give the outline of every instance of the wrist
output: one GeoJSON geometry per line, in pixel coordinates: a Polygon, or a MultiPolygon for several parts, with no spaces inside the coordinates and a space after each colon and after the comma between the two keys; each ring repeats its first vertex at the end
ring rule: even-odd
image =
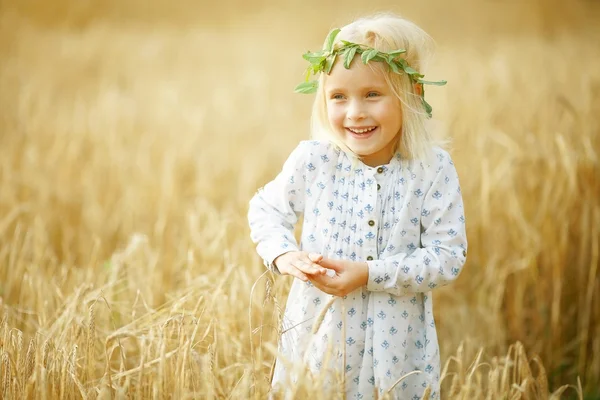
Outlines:
{"type": "Polygon", "coordinates": [[[276,268],[277,266],[277,262],[284,258],[284,256],[288,255],[293,251],[288,251],[279,255],[273,259],[272,263],[276,268]]]}
{"type": "Polygon", "coordinates": [[[368,283],[369,272],[368,263],[366,262],[358,262],[358,269],[360,272],[362,286],[366,286],[368,283]]]}
{"type": "Polygon", "coordinates": [[[270,269],[275,273],[279,275],[281,275],[282,274],[280,269],[277,263],[280,262],[285,259],[286,255],[288,255],[292,252],[290,251],[283,253],[274,258],[270,265],[270,269]]]}

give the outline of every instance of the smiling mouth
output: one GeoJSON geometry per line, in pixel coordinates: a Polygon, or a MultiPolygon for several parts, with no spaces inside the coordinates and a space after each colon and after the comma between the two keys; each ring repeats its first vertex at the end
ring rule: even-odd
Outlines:
{"type": "Polygon", "coordinates": [[[353,128],[347,127],[346,129],[355,134],[360,134],[358,135],[370,133],[370,132],[374,131],[377,127],[356,128],[353,128]]]}
{"type": "Polygon", "coordinates": [[[355,128],[345,128],[348,133],[353,137],[358,140],[364,140],[370,138],[378,128],[377,126],[373,126],[375,127],[355,128]]]}

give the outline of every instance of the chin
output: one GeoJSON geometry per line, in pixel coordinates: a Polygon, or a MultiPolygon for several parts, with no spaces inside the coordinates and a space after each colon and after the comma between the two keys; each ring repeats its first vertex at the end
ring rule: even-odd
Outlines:
{"type": "Polygon", "coordinates": [[[363,147],[352,146],[348,146],[352,151],[355,154],[361,157],[364,157],[369,156],[375,153],[376,151],[377,150],[363,147]]]}

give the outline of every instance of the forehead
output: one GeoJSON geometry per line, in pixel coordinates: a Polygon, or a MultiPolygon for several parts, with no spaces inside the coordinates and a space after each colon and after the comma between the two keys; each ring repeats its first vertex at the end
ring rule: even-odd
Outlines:
{"type": "Polygon", "coordinates": [[[349,69],[345,68],[342,61],[338,59],[331,71],[330,74],[325,77],[324,86],[325,91],[336,89],[348,89],[348,90],[374,87],[379,88],[387,88],[388,84],[384,76],[384,72],[381,67],[372,63],[365,65],[358,57],[353,60],[349,69]]]}

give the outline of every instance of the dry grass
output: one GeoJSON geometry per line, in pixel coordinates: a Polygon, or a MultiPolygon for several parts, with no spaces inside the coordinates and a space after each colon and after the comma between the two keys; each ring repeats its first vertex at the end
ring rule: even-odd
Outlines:
{"type": "MultiPolygon", "coordinates": [[[[368,9],[359,0],[323,6],[315,17],[316,2],[268,8],[266,3],[231,2],[218,7],[201,7],[195,2],[80,2],[61,0],[47,4],[32,0],[0,2],[0,398],[265,398],[281,312],[289,282],[266,275],[248,238],[245,215],[248,198],[275,173],[296,141],[306,138],[311,99],[290,93],[305,68],[299,54],[319,44],[327,30],[352,16],[392,5],[383,0],[368,9]]],[[[427,76],[449,80],[448,87],[427,92],[436,113],[432,128],[453,138],[453,155],[461,176],[467,211],[470,253],[467,267],[456,285],[435,292],[440,342],[446,363],[443,384],[448,399],[555,399],[566,396],[596,398],[600,397],[600,181],[600,95],[598,5],[590,1],[479,2],[468,0],[391,6],[420,22],[438,40],[439,50],[427,76]]],[[[331,398],[308,378],[294,390],[298,398],[331,398]]]]}

